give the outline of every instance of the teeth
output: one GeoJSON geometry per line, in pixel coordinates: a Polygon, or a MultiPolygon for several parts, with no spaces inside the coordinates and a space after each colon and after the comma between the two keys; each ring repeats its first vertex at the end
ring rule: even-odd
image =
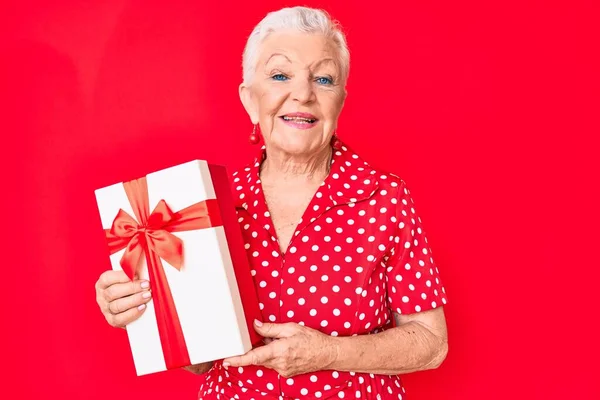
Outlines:
{"type": "Polygon", "coordinates": [[[315,122],[315,119],[311,119],[300,117],[293,117],[283,116],[283,119],[287,121],[294,121],[302,123],[311,123],[315,122]]]}

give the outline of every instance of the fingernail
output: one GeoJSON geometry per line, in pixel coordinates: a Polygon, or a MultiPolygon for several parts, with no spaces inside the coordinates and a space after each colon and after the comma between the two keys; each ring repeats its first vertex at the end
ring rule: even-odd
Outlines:
{"type": "Polygon", "coordinates": [[[230,364],[229,362],[223,362],[223,364],[222,365],[226,368],[231,365],[230,364]]]}
{"type": "Polygon", "coordinates": [[[263,324],[262,322],[256,319],[255,318],[254,322],[257,326],[261,327],[263,324]]]}
{"type": "Polygon", "coordinates": [[[145,289],[149,288],[149,282],[147,281],[143,281],[141,284],[141,288],[145,289]]]}
{"type": "Polygon", "coordinates": [[[138,310],[141,311],[147,306],[144,304],[140,304],[142,305],[138,306],[138,310]]]}
{"type": "Polygon", "coordinates": [[[151,293],[149,292],[144,292],[142,295],[142,297],[146,299],[151,297],[151,293]]]}

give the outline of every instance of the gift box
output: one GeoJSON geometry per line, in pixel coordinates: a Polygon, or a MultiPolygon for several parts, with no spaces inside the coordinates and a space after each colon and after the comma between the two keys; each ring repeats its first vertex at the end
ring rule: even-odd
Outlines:
{"type": "Polygon", "coordinates": [[[95,193],[108,246],[112,268],[124,271],[130,279],[148,279],[152,290],[152,298],[142,316],[126,327],[137,375],[142,375],[220,359],[245,353],[262,340],[252,327],[253,318],[260,318],[257,296],[245,251],[225,168],[197,160],[148,174],[144,177],[98,189],[95,193]]]}

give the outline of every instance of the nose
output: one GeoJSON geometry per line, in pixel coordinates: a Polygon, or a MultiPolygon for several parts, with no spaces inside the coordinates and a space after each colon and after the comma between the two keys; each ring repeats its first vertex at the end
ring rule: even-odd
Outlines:
{"type": "Polygon", "coordinates": [[[307,103],[313,101],[315,97],[314,89],[311,81],[309,77],[304,77],[300,79],[296,79],[293,85],[292,90],[292,99],[301,103],[307,103]]]}

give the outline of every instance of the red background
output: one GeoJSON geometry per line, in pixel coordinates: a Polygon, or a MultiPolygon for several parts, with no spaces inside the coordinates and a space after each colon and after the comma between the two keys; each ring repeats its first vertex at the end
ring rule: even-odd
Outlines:
{"type": "MultiPolygon", "coordinates": [[[[347,99],[338,134],[375,166],[399,174],[411,186],[449,295],[447,314],[451,351],[441,369],[406,376],[405,381],[411,399],[599,399],[596,361],[600,356],[596,326],[599,287],[598,236],[598,115],[599,107],[598,10],[594,2],[484,1],[305,2],[325,8],[344,25],[353,57],[347,99]]],[[[2,5],[0,59],[2,208],[3,212],[2,365],[3,398],[118,399],[195,398],[199,378],[182,370],[136,378],[125,332],[108,327],[95,304],[94,282],[109,265],[93,192],[97,188],[195,158],[205,158],[234,168],[246,163],[254,150],[246,142],[252,127],[236,95],[241,75],[241,53],[250,30],[267,12],[292,3],[272,1],[238,2],[155,2],[114,0],[104,1],[22,2],[2,5]]]]}

